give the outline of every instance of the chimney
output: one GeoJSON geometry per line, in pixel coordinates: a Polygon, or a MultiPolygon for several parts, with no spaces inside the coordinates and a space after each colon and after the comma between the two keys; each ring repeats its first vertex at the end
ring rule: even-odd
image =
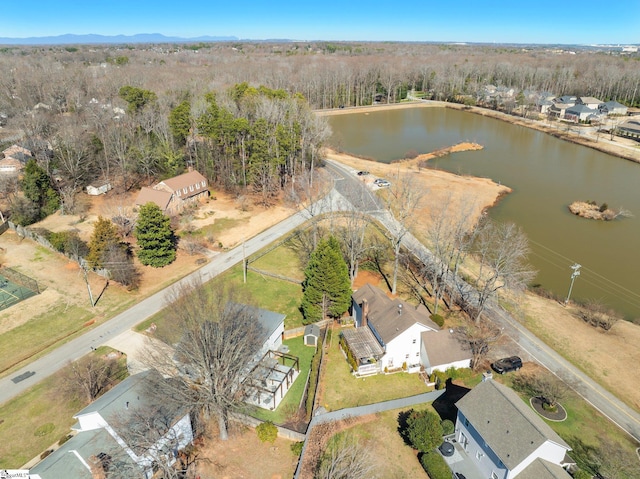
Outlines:
{"type": "Polygon", "coordinates": [[[368,303],[366,299],[362,299],[362,314],[361,327],[366,327],[368,323],[368,316],[369,310],[368,303]]]}

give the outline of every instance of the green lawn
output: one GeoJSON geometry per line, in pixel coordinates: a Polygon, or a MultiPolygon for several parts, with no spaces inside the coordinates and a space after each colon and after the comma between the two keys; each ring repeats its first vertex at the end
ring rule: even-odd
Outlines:
{"type": "MultiPolygon", "coordinates": [[[[49,377],[17,397],[0,406],[0,469],[17,469],[41,453],[69,432],[71,427],[76,421],[72,416],[87,405],[78,400],[69,399],[59,391],[60,378],[65,372],[64,368],[57,374],[49,377]]],[[[103,355],[109,352],[111,348],[104,347],[98,349],[95,354],[103,355]]]]}
{"type": "Polygon", "coordinates": [[[281,246],[260,257],[256,261],[250,262],[250,266],[266,271],[302,281],[304,278],[304,265],[301,264],[299,255],[290,248],[282,244],[281,246]]]}
{"type": "Polygon", "coordinates": [[[303,345],[303,336],[293,338],[282,342],[290,348],[289,353],[299,357],[300,373],[294,383],[287,393],[283,400],[275,411],[270,411],[259,408],[253,408],[250,413],[254,417],[264,420],[269,420],[277,424],[283,424],[297,411],[304,393],[304,389],[309,372],[312,358],[315,352],[315,348],[303,345]]]}
{"type": "Polygon", "coordinates": [[[338,330],[334,330],[332,335],[327,340],[328,352],[324,359],[324,366],[325,370],[322,377],[322,386],[321,404],[328,410],[336,410],[344,408],[358,406],[420,394],[431,390],[420,379],[418,374],[399,373],[386,375],[381,374],[364,378],[356,378],[351,375],[349,366],[339,347],[338,330]]]}
{"type": "MultiPolygon", "coordinates": [[[[219,276],[211,281],[221,281],[239,288],[240,292],[249,294],[255,306],[286,315],[285,322],[285,329],[291,329],[302,325],[302,314],[299,308],[302,298],[302,286],[296,284],[270,277],[265,276],[249,271],[247,275],[247,284],[243,283],[242,265],[236,265],[228,271],[219,276]]],[[[175,342],[179,339],[179,331],[170,324],[164,310],[163,310],[136,326],[136,331],[142,331],[148,328],[151,323],[155,323],[158,329],[156,334],[160,337],[166,337],[175,342]]]]}
{"type": "Polygon", "coordinates": [[[34,317],[25,323],[0,335],[0,349],[2,353],[0,357],[0,372],[3,373],[22,361],[23,361],[82,330],[86,322],[94,317],[94,312],[64,303],[58,303],[54,308],[34,317]]]}

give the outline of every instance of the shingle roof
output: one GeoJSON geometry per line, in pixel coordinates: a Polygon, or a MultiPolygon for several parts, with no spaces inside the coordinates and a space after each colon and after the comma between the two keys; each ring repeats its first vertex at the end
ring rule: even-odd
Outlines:
{"type": "Polygon", "coordinates": [[[202,185],[202,181],[206,186],[206,178],[196,170],[161,181],[155,188],[162,187],[162,185],[166,186],[170,191],[175,192],[182,189],[187,188],[187,193],[181,194],[181,198],[189,197],[202,192],[207,187],[202,185]],[[194,188],[194,192],[189,190],[189,186],[194,186],[198,185],[200,188],[194,188]]]}
{"type": "Polygon", "coordinates": [[[110,455],[120,461],[128,459],[113,437],[103,428],[79,433],[65,443],[35,466],[30,469],[30,474],[37,474],[43,479],[59,479],[63,478],[84,479],[92,479],[92,474],[85,464],[81,461],[78,454],[88,466],[91,457],[102,452],[110,455]]]}
{"type": "Polygon", "coordinates": [[[284,321],[286,317],[286,315],[255,307],[249,305],[234,303],[228,303],[226,307],[237,309],[238,312],[245,311],[258,320],[262,327],[263,338],[263,342],[267,341],[269,338],[284,321]]]}
{"type": "Polygon", "coordinates": [[[576,114],[585,113],[598,113],[598,111],[587,106],[583,104],[578,104],[573,106],[566,109],[566,113],[578,113],[576,114]]]}
{"type": "Polygon", "coordinates": [[[465,350],[462,345],[450,331],[449,329],[437,331],[426,331],[421,334],[421,341],[425,348],[428,357],[429,365],[432,367],[449,364],[458,361],[471,359],[472,355],[469,349],[465,350]]]}
{"type": "Polygon", "coordinates": [[[539,458],[535,460],[521,472],[517,475],[518,479],[569,479],[572,477],[560,466],[539,458]]]}
{"type": "Polygon", "coordinates": [[[548,440],[570,450],[569,445],[556,434],[531,408],[527,406],[513,390],[493,380],[487,380],[477,386],[456,403],[459,410],[469,421],[482,437],[490,448],[509,469],[513,469],[544,443],[548,440]]]}
{"type": "Polygon", "coordinates": [[[369,284],[366,284],[361,287],[353,294],[353,298],[358,304],[362,304],[363,299],[367,301],[369,310],[367,321],[371,323],[386,345],[414,324],[418,323],[432,330],[438,330],[439,328],[430,318],[429,312],[423,305],[415,306],[399,299],[391,299],[381,290],[369,284]]]}
{"type": "Polygon", "coordinates": [[[146,394],[148,382],[152,379],[160,377],[159,373],[153,370],[149,370],[130,376],[98,398],[79,412],[74,415],[74,418],[87,414],[98,412],[102,417],[107,419],[115,413],[119,413],[126,409],[128,405],[132,407],[144,407],[147,405],[148,395],[146,394]]]}
{"type": "Polygon", "coordinates": [[[156,190],[151,188],[146,187],[142,187],[135,201],[135,205],[141,206],[147,203],[151,202],[155,204],[164,212],[168,206],[171,200],[172,194],[168,192],[160,190],[156,190]]]}

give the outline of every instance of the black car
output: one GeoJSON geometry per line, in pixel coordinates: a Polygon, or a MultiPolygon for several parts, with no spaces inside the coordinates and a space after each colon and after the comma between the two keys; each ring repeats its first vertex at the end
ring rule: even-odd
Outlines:
{"type": "Polygon", "coordinates": [[[369,175],[369,172],[367,171],[358,171],[357,174],[359,176],[364,176],[369,175]]]}
{"type": "Polygon", "coordinates": [[[493,370],[500,374],[504,374],[511,371],[515,371],[519,370],[522,366],[522,361],[520,357],[516,356],[511,356],[513,357],[503,358],[498,360],[494,362],[491,366],[493,370]]]}

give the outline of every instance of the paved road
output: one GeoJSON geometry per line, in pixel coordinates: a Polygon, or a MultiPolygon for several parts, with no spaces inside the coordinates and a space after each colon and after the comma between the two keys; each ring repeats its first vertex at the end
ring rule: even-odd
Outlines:
{"type": "MultiPolygon", "coordinates": [[[[488,316],[498,323],[532,358],[564,380],[580,395],[638,441],[640,441],[640,415],[560,356],[526,329],[514,318],[496,305],[489,305],[486,311],[488,316]]],[[[98,347],[162,309],[167,288],[144,300],[111,320],[55,350],[51,353],[23,368],[11,376],[0,380],[0,405],[65,366],[68,362],[80,358],[94,347],[98,347]],[[28,371],[34,371],[35,375],[16,384],[10,379],[28,371]]],[[[312,211],[336,211],[352,209],[350,202],[374,216],[391,231],[397,230],[398,226],[390,213],[382,209],[381,204],[364,184],[354,175],[354,171],[333,162],[326,162],[335,179],[335,187],[326,199],[320,201],[318,207],[301,211],[246,242],[244,252],[248,256],[283,236],[309,219],[312,211]]],[[[243,260],[243,246],[239,246],[231,251],[217,255],[212,261],[178,283],[188,282],[199,275],[205,282],[243,260]]],[[[434,257],[415,237],[408,233],[403,239],[403,245],[419,257],[427,260],[434,257]]]]}
{"type": "MultiPolygon", "coordinates": [[[[105,344],[164,308],[166,293],[174,286],[170,286],[151,296],[92,330],[54,350],[50,353],[36,360],[7,377],[0,380],[0,405],[20,394],[40,381],[58,371],[71,361],[77,360],[95,348],[105,344]],[[15,384],[11,379],[28,372],[36,372],[30,377],[15,384]]],[[[205,282],[242,261],[244,255],[249,256],[282,237],[309,219],[310,215],[309,210],[303,210],[245,242],[244,249],[241,245],[227,252],[216,255],[209,263],[181,280],[177,284],[185,284],[199,277],[205,282]]],[[[315,210],[315,212],[344,209],[348,207],[343,197],[333,190],[315,210]]]]}

